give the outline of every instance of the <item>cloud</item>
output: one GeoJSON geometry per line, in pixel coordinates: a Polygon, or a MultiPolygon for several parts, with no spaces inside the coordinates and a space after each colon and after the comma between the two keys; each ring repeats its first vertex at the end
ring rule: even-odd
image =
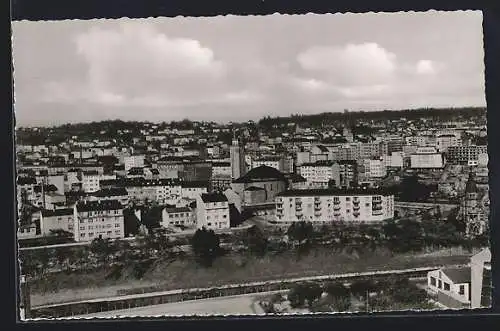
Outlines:
{"type": "Polygon", "coordinates": [[[435,74],[436,72],[436,70],[434,62],[429,60],[420,60],[417,64],[416,66],[416,70],[417,74],[426,75],[435,74]]]}
{"type": "Polygon", "coordinates": [[[323,76],[327,76],[329,80],[341,85],[367,85],[385,83],[391,78],[396,69],[396,55],[384,49],[376,43],[365,43],[361,44],[349,44],[343,47],[325,46],[320,46],[312,47],[301,53],[297,57],[297,61],[304,70],[318,73],[323,76]]]}
{"type": "Polygon", "coordinates": [[[190,102],[206,98],[213,89],[215,82],[225,75],[225,65],[216,59],[212,50],[203,46],[198,40],[183,38],[172,38],[155,30],[151,26],[143,24],[121,24],[118,29],[91,28],[75,38],[76,53],[85,60],[88,69],[86,77],[81,78],[78,88],[61,83],[51,83],[46,90],[49,94],[49,99],[67,103],[69,97],[97,104],[112,105],[134,104],[144,102],[148,105],[156,105],[161,106],[181,103],[187,95],[191,96],[190,102]]]}

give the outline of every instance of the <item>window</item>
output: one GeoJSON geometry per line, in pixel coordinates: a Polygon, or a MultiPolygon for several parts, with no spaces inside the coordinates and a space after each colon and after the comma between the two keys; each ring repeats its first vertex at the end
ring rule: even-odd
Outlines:
{"type": "Polygon", "coordinates": [[[93,226],[90,226],[89,224],[88,228],[89,230],[93,229],[93,226]]]}
{"type": "Polygon", "coordinates": [[[465,285],[460,285],[459,288],[459,293],[460,295],[464,295],[465,293],[465,285]]]}
{"type": "Polygon", "coordinates": [[[438,288],[441,289],[442,287],[442,281],[440,280],[438,280],[438,288]]]}
{"type": "Polygon", "coordinates": [[[206,224],[209,226],[211,226],[213,224],[210,222],[206,224]]]}
{"type": "Polygon", "coordinates": [[[82,225],[80,228],[81,231],[84,231],[85,229],[84,225],[83,227],[82,225]]]}
{"type": "Polygon", "coordinates": [[[83,233],[82,232],[81,237],[85,237],[86,235],[87,234],[83,233]]]}
{"type": "Polygon", "coordinates": [[[434,277],[430,277],[430,285],[432,286],[436,286],[436,278],[434,277]]]}
{"type": "Polygon", "coordinates": [[[112,231],[107,231],[107,235],[111,235],[112,233],[112,231]]]}
{"type": "Polygon", "coordinates": [[[227,215],[223,215],[223,218],[227,218],[227,215]]]}
{"type": "Polygon", "coordinates": [[[95,234],[92,232],[90,232],[89,235],[91,237],[95,234]]]}
{"type": "Polygon", "coordinates": [[[120,226],[120,224],[119,223],[115,223],[115,228],[119,228],[120,226]]]}
{"type": "Polygon", "coordinates": [[[351,200],[350,197],[346,197],[346,201],[350,201],[351,200]]]}
{"type": "Polygon", "coordinates": [[[446,291],[450,291],[450,284],[445,282],[444,283],[444,290],[446,291]]]}

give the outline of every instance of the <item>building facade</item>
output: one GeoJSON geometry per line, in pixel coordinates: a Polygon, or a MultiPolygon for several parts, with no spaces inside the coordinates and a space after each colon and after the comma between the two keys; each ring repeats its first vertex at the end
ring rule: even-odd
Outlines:
{"type": "Polygon", "coordinates": [[[294,222],[301,221],[308,221],[314,224],[325,224],[333,222],[350,222],[367,223],[380,222],[394,218],[394,194],[380,190],[356,189],[343,190],[335,189],[318,189],[316,190],[291,190],[283,192],[277,195],[276,200],[276,223],[288,225],[294,222]]]}
{"type": "Polygon", "coordinates": [[[203,194],[197,197],[196,204],[196,222],[197,228],[216,229],[225,229],[230,228],[230,219],[228,199],[223,193],[208,193],[207,194],[203,194]]]}
{"type": "Polygon", "coordinates": [[[105,238],[113,239],[124,238],[124,225],[123,206],[118,200],[107,200],[105,201],[98,201],[80,202],[74,205],[74,240],[78,242],[91,241],[97,238],[107,239],[105,238]]]}
{"type": "Polygon", "coordinates": [[[246,171],[246,165],[244,151],[240,145],[239,140],[233,139],[232,144],[230,147],[230,160],[232,172],[232,178],[235,179],[239,178],[244,175],[245,175],[246,171]]]}

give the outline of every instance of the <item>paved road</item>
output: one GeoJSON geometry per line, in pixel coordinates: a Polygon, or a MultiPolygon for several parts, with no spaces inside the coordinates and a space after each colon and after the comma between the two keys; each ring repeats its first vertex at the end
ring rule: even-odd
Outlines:
{"type": "Polygon", "coordinates": [[[267,293],[250,294],[197,300],[164,304],[151,306],[141,307],[123,310],[118,310],[79,316],[79,318],[90,318],[131,317],[135,316],[148,317],[155,316],[210,315],[238,315],[263,314],[264,312],[256,301],[261,297],[268,295],[275,292],[265,292],[267,293]]]}

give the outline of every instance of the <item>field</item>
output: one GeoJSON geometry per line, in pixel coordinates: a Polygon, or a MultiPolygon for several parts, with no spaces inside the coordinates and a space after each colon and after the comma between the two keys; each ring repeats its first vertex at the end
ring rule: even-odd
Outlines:
{"type": "Polygon", "coordinates": [[[76,317],[93,318],[128,317],[138,316],[145,317],[159,316],[202,315],[239,315],[260,314],[264,313],[258,302],[259,297],[266,294],[252,294],[250,295],[243,295],[220,298],[181,302],[142,307],[124,310],[120,310],[79,316],[76,317]]]}
{"type": "Polygon", "coordinates": [[[132,276],[126,273],[117,279],[107,279],[108,269],[89,273],[60,273],[47,276],[30,284],[31,302],[32,306],[37,306],[64,302],[115,296],[118,290],[125,289],[139,288],[154,285],[159,286],[158,290],[166,290],[199,287],[204,287],[288,278],[333,274],[410,268],[468,263],[470,256],[422,256],[409,254],[403,255],[393,255],[382,252],[374,252],[359,254],[348,254],[334,253],[326,249],[322,248],[300,258],[292,253],[260,258],[231,255],[218,258],[212,268],[202,268],[189,259],[160,264],[149,270],[141,280],[137,280],[132,276]]]}

